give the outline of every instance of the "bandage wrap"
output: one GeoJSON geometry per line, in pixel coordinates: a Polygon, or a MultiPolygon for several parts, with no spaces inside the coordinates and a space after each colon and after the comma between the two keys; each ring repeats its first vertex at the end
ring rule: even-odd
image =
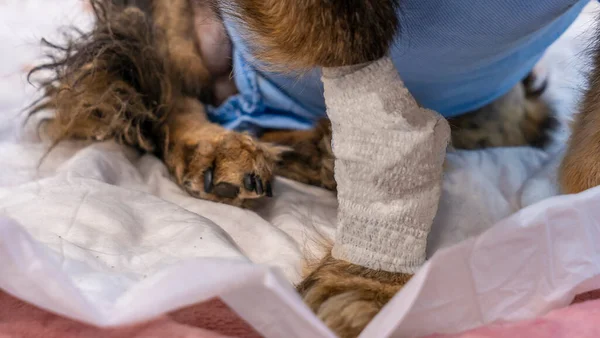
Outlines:
{"type": "Polygon", "coordinates": [[[335,157],[335,178],[337,182],[339,207],[338,212],[338,228],[332,254],[336,258],[369,268],[394,272],[413,273],[424,263],[426,256],[426,240],[438,207],[441,190],[442,171],[444,158],[450,135],[448,123],[442,116],[433,111],[420,108],[403,84],[391,60],[387,57],[370,64],[345,67],[323,69],[324,92],[328,115],[332,123],[333,151],[335,157]]]}

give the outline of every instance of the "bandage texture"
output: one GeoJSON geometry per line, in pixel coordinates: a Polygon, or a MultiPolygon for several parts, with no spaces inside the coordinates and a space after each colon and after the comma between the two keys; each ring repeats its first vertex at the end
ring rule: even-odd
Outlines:
{"type": "Polygon", "coordinates": [[[354,66],[323,69],[323,79],[328,116],[332,122],[333,146],[339,205],[337,232],[332,254],[336,258],[369,268],[394,272],[413,273],[424,263],[426,255],[426,242],[440,199],[443,162],[450,135],[448,123],[442,116],[433,111],[420,108],[404,85],[391,60],[387,57],[372,63],[354,66]]]}

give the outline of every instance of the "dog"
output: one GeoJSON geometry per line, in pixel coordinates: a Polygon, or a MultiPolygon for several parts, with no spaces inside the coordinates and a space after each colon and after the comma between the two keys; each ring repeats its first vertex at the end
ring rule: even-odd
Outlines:
{"type": "MultiPolygon", "coordinates": [[[[52,78],[41,80],[44,97],[33,105],[30,114],[49,109],[56,111],[54,118],[44,121],[42,127],[55,143],[66,139],[111,140],[154,154],[164,161],[178,185],[194,197],[241,207],[251,207],[274,194],[271,183],[275,175],[335,191],[334,158],[331,148],[331,125],[325,118],[307,130],[266,130],[257,135],[232,131],[210,121],[206,111],[206,105],[218,105],[237,90],[229,77],[231,45],[222,23],[223,14],[234,18],[249,28],[259,48],[255,51],[257,58],[272,65],[283,65],[299,70],[320,66],[335,67],[372,61],[385,55],[398,31],[397,0],[318,1],[274,0],[90,0],[97,23],[91,32],[75,32],[64,46],[43,40],[50,49],[50,62],[35,68],[30,75],[42,70],[53,72],[52,78]]],[[[298,286],[298,290],[309,307],[340,337],[356,337],[385,304],[409,281],[410,275],[372,270],[327,256],[318,263],[298,286]]],[[[465,149],[476,149],[499,146],[544,146],[555,123],[551,110],[540,97],[546,85],[539,85],[540,74],[531,73],[504,96],[481,108],[450,120],[453,147],[465,149]]],[[[594,130],[600,130],[600,117],[595,117],[600,82],[595,81],[586,97],[561,173],[561,185],[565,192],[578,192],[598,184],[600,167],[595,160],[600,154],[594,130]]],[[[600,79],[600,70],[596,69],[591,79],[600,79]]]]}

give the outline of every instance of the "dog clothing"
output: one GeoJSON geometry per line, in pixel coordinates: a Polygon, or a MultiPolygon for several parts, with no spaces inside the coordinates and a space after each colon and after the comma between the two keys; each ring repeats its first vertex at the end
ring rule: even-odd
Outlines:
{"type": "MultiPolygon", "coordinates": [[[[531,71],[546,50],[572,23],[590,0],[401,0],[398,14],[401,28],[390,51],[392,61],[409,91],[422,106],[437,111],[447,118],[478,109],[505,94],[531,71]]],[[[233,42],[234,53],[233,57],[234,77],[239,92],[219,107],[209,107],[209,113],[211,120],[232,129],[250,131],[266,128],[287,129],[301,129],[310,128],[314,122],[325,115],[325,103],[320,68],[299,76],[262,71],[249,52],[251,39],[245,41],[245,35],[232,19],[225,18],[226,28],[233,42]]]]}

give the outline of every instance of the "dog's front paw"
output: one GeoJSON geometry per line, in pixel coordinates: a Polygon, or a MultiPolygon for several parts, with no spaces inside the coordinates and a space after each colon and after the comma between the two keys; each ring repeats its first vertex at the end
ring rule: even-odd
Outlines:
{"type": "Polygon", "coordinates": [[[237,206],[246,206],[246,202],[264,196],[272,196],[271,182],[274,177],[274,170],[278,160],[280,149],[265,143],[260,142],[248,135],[229,131],[218,132],[203,134],[197,138],[184,138],[174,145],[166,161],[178,182],[189,194],[195,197],[219,202],[237,206]]]}
{"type": "Polygon", "coordinates": [[[389,300],[408,282],[412,275],[373,270],[344,261],[335,259],[331,255],[327,255],[318,265],[314,271],[298,285],[298,290],[306,303],[326,325],[340,337],[357,337],[364,328],[389,300]]]}

